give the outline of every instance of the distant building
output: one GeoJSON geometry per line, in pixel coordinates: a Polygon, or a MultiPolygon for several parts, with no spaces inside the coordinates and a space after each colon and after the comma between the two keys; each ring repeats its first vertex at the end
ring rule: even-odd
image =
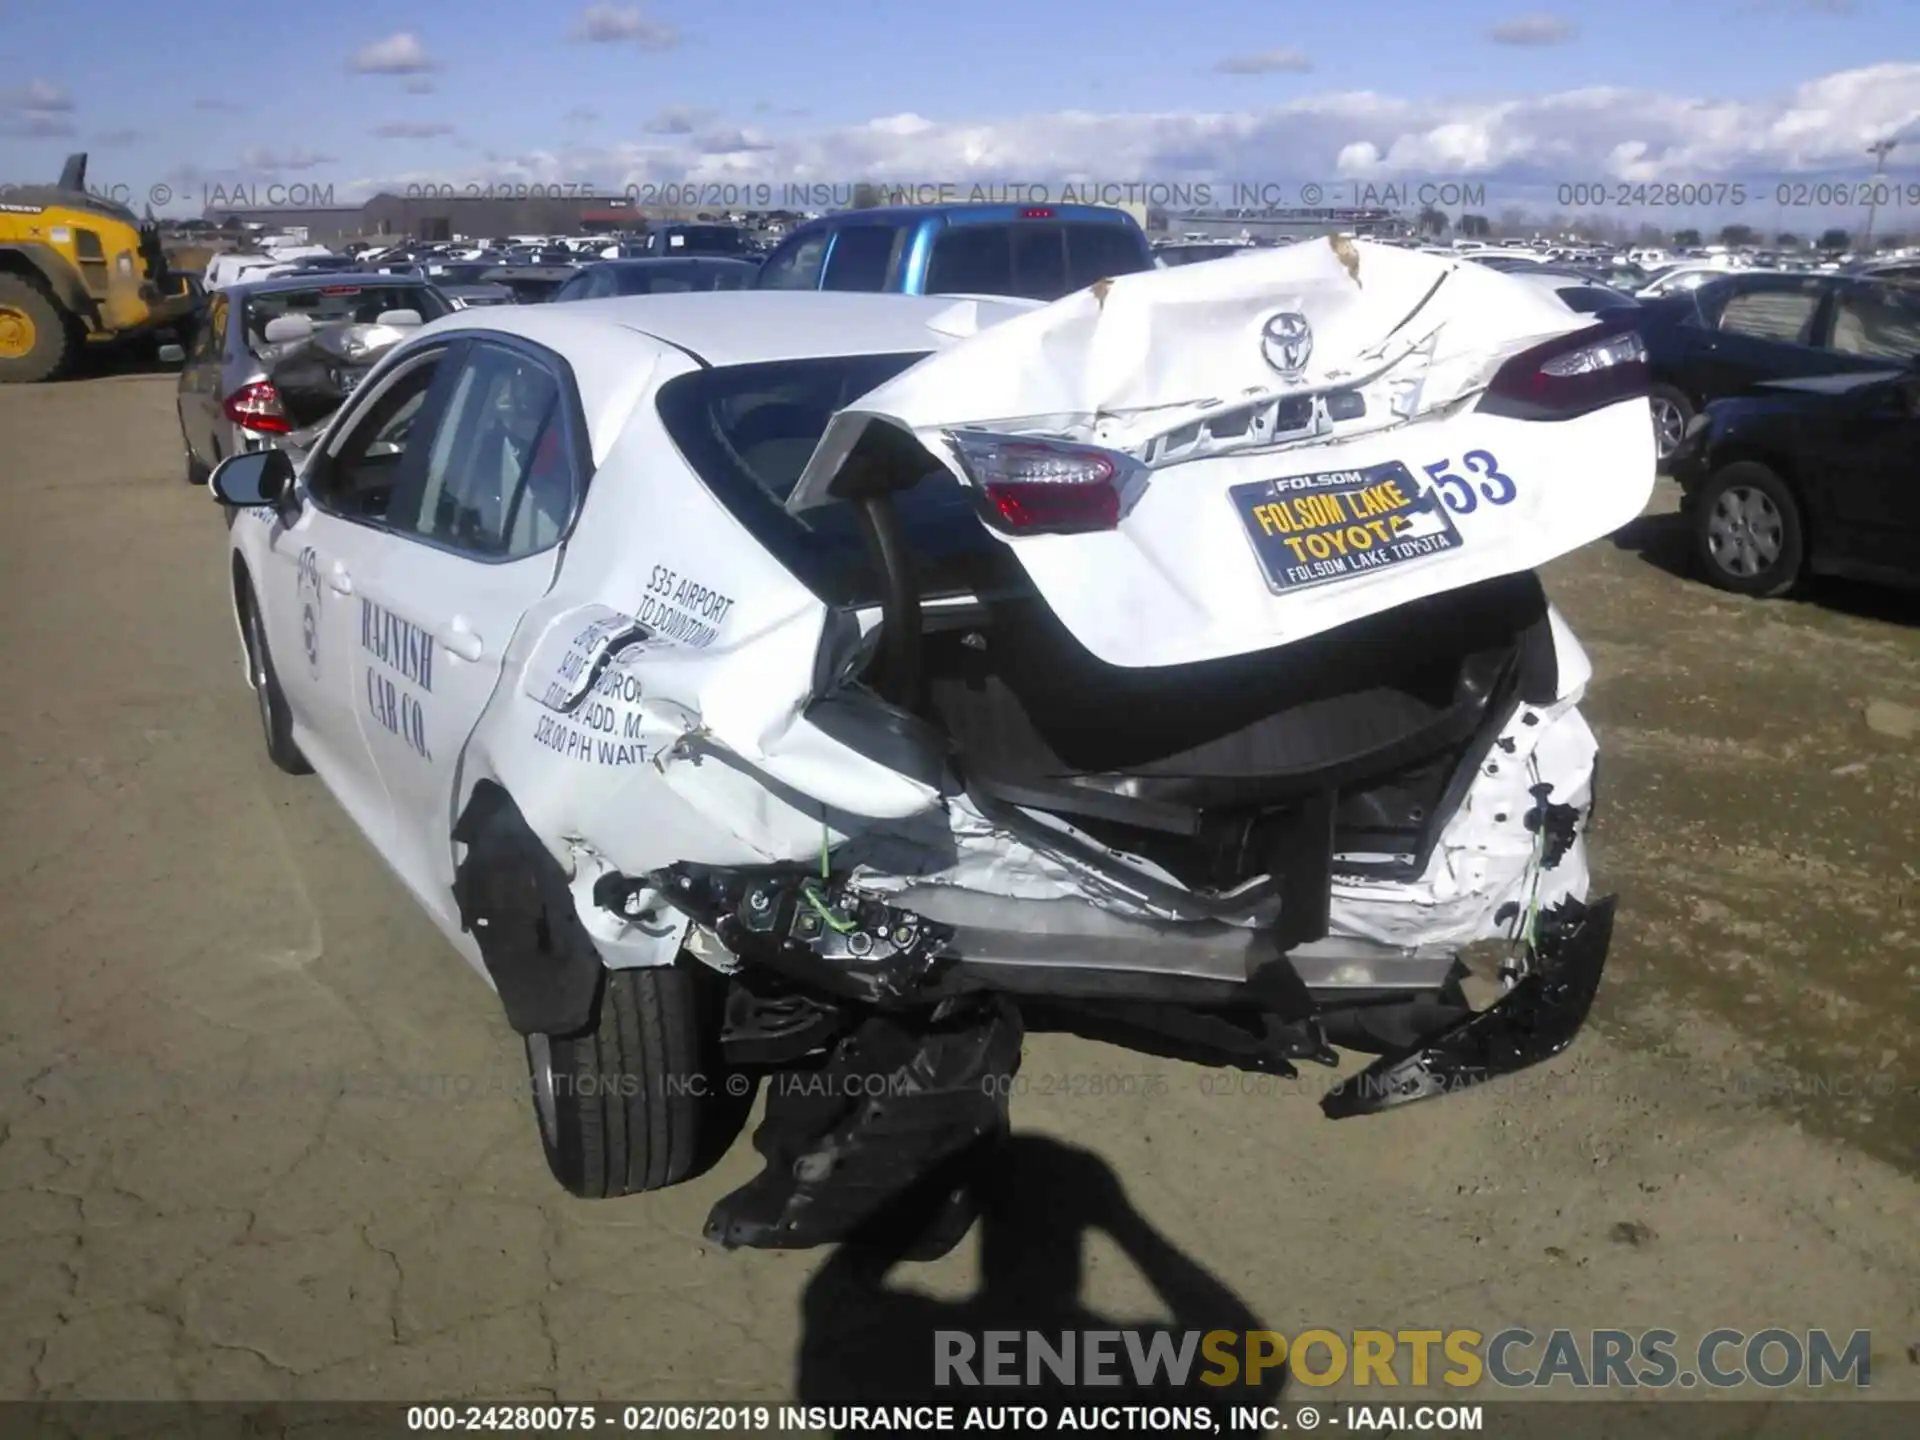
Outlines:
{"type": "Polygon", "coordinates": [[[361,206],[321,209],[208,207],[203,218],[217,227],[236,222],[272,230],[304,227],[315,243],[332,244],[358,239],[452,240],[456,235],[474,239],[523,234],[540,235],[592,234],[643,228],[649,221],[675,213],[653,206],[644,211],[627,196],[530,196],[524,197],[445,195],[405,196],[382,192],[361,206]]]}
{"type": "Polygon", "coordinates": [[[1309,238],[1332,233],[1348,233],[1364,236],[1400,235],[1412,228],[1407,218],[1392,210],[1376,208],[1296,207],[1270,210],[1212,211],[1156,214],[1153,228],[1157,237],[1176,239],[1191,236],[1203,239],[1249,239],[1253,241],[1309,238]]]}

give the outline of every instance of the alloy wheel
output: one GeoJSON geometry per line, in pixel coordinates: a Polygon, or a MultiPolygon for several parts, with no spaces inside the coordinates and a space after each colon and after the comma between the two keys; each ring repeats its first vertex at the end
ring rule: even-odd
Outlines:
{"type": "Polygon", "coordinates": [[[1746,486],[1730,486],[1721,493],[1707,522],[1708,548],[1716,564],[1729,574],[1750,579],[1777,564],[1784,549],[1784,520],[1775,502],[1761,490],[1746,486]]]}

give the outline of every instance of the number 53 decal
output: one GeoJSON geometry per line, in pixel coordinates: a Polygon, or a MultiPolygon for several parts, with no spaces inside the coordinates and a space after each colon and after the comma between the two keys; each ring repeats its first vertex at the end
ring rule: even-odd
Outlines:
{"type": "Polygon", "coordinates": [[[1434,482],[1448,508],[1459,514],[1473,513],[1482,497],[1493,505],[1504,506],[1516,497],[1515,482],[1500,470],[1497,459],[1487,450],[1475,450],[1464,453],[1460,462],[1476,479],[1470,479],[1452,471],[1452,460],[1444,460],[1424,466],[1424,471],[1434,482]]]}

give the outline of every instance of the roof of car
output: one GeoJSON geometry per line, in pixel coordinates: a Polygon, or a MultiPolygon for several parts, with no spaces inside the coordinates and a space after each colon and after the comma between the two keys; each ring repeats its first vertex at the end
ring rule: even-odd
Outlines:
{"type": "Polygon", "coordinates": [[[1000,223],[1022,219],[1028,210],[1044,210],[1050,218],[1071,221],[1092,221],[1104,223],[1137,224],[1127,212],[1113,207],[1075,203],[1049,203],[1036,201],[1029,204],[959,202],[869,207],[833,213],[796,227],[808,229],[831,224],[866,224],[880,222],[904,222],[929,218],[941,218],[968,223],[1000,223]]]}
{"type": "Polygon", "coordinates": [[[1037,303],[1012,299],[958,300],[954,298],[851,292],[749,290],[672,293],[460,312],[434,323],[437,330],[482,329],[517,335],[554,350],[576,362],[639,334],[665,341],[716,367],[814,357],[929,352],[947,341],[948,335],[930,328],[930,321],[968,306],[980,306],[980,319],[1003,318],[1038,307],[1037,303]]]}
{"type": "Polygon", "coordinates": [[[707,265],[722,265],[747,270],[758,270],[759,263],[722,255],[693,253],[668,256],[616,257],[592,261],[580,268],[593,269],[611,266],[639,270],[662,266],[707,265]]]}
{"type": "Polygon", "coordinates": [[[415,287],[427,282],[420,276],[382,274],[378,272],[340,271],[309,271],[298,274],[287,274],[254,281],[245,281],[225,287],[224,293],[238,298],[289,291],[301,291],[342,286],[358,288],[415,287]]]}

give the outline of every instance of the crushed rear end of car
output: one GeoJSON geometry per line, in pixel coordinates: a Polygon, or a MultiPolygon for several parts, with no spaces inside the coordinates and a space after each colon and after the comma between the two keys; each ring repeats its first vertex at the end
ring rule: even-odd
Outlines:
{"type": "Polygon", "coordinates": [[[1329,1117],[1362,1115],[1484,1081],[1557,1055],[1584,1024],[1606,960],[1614,905],[1591,895],[1584,832],[1592,808],[1596,744],[1578,708],[1592,670],[1533,572],[1638,515],[1654,483],[1643,349],[1629,324],[1575,315],[1483,266],[1338,239],[1117,279],[1049,306],[975,325],[956,312],[963,338],[844,402],[804,453],[784,509],[858,533],[869,579],[814,609],[742,624],[732,646],[698,635],[736,603],[666,576],[667,604],[578,610],[534,649],[525,697],[635,750],[634,779],[553,797],[537,822],[573,855],[577,892],[604,952],[644,964],[687,951],[732,977],[722,1042],[733,1064],[826,1077],[801,1099],[776,1090],[758,1139],[767,1171],[715,1208],[710,1232],[725,1244],[803,1245],[847,1237],[911,1189],[940,1199],[951,1164],[1000,1132],[1025,1027],[1065,1027],[1146,1050],[1283,1075],[1351,1049],[1378,1057],[1325,1096],[1329,1117]],[[1466,996],[1468,947],[1496,950],[1498,999],[1477,1011],[1466,996]]]}

